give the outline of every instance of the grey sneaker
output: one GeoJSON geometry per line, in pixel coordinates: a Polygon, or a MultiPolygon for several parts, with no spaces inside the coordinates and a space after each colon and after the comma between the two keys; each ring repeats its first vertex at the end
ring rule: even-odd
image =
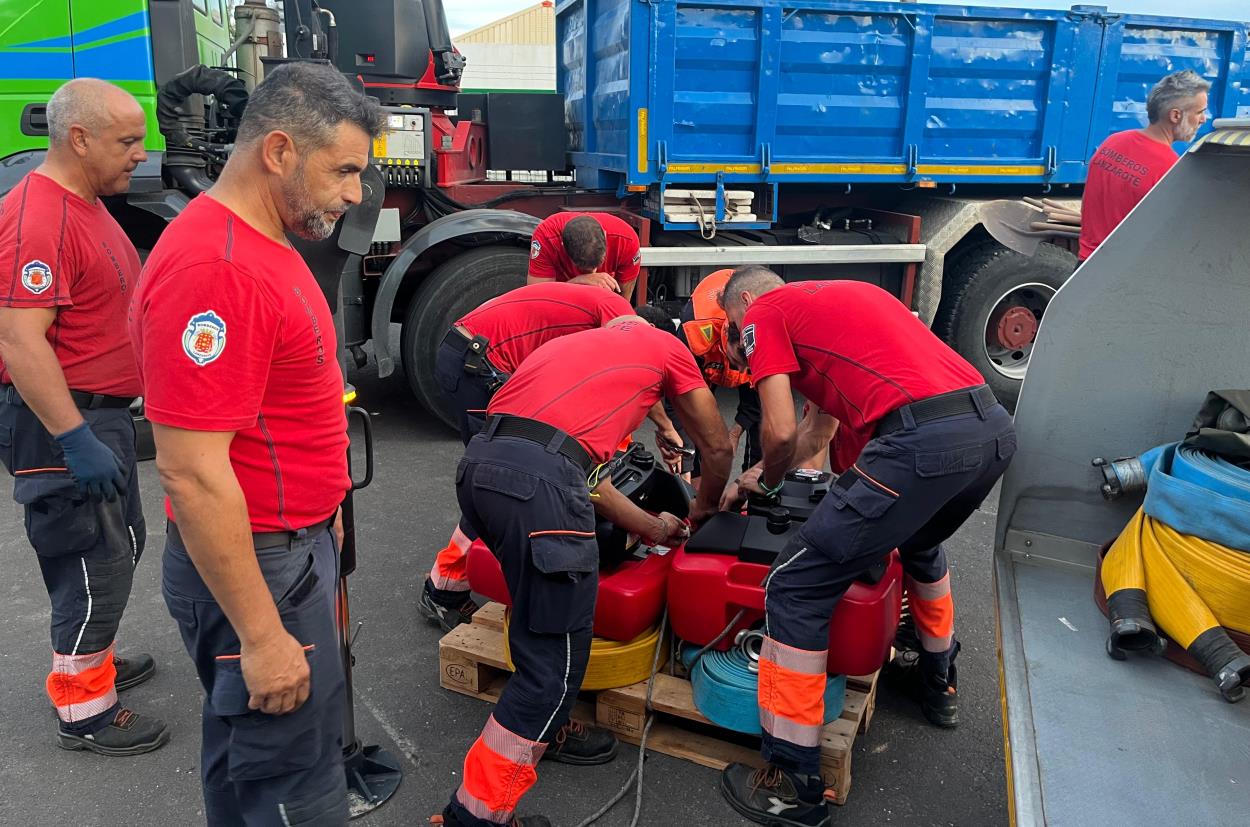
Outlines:
{"type": "Polygon", "coordinates": [[[480,607],[472,598],[468,592],[458,593],[451,593],[456,596],[463,595],[462,602],[454,606],[445,605],[434,598],[434,588],[427,578],[418,603],[418,609],[427,618],[441,627],[445,632],[449,632],[460,624],[471,622],[473,615],[480,607]]]}

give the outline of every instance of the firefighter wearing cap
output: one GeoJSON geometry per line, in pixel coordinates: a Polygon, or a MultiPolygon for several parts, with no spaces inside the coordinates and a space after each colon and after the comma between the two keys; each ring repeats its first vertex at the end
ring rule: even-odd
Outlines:
{"type": "Polygon", "coordinates": [[[104,81],[83,78],[63,85],[48,103],[50,141],[46,159],[7,195],[0,210],[0,252],[8,272],[0,280],[0,444],[4,465],[14,476],[14,499],[24,507],[27,535],[36,553],[52,607],[52,670],[45,685],[59,721],[58,746],[112,756],[134,755],[158,749],[170,737],[164,722],[120,707],[117,693],[151,677],[155,665],[148,654],[125,660],[114,655],[114,641],[146,538],[136,465],[135,430],[128,406],[143,393],[124,319],[140,271],[137,252],[99,197],[124,192],[137,165],[144,161],[145,114],[135,98],[104,81]]]}
{"type": "MultiPolygon", "coordinates": [[[[684,536],[685,526],[669,513],[654,516],[638,509],[606,480],[588,491],[588,478],[663,396],[674,400],[704,458],[705,487],[690,511],[695,524],[713,514],[733,456],[728,436],[712,396],[689,351],[671,336],[633,316],[613,321],[606,327],[558,338],[532,353],[490,402],[485,429],[471,440],[456,472],[457,493],[463,515],[499,558],[513,601],[507,641],[515,669],[483,731],[466,756],[462,783],[443,813],[446,824],[467,827],[513,824],[518,802],[536,780],[536,765],[543,756],[582,765],[612,759],[616,740],[605,731],[565,724],[588,662],[597,585],[596,514],[654,543],[669,543],[684,536]]],[[[551,823],[540,815],[515,820],[524,827],[545,827],[551,823]]]]}
{"type": "MultiPolygon", "coordinates": [[[[559,337],[603,326],[613,319],[634,312],[627,301],[617,294],[591,285],[549,281],[520,287],[493,299],[456,321],[445,337],[436,356],[435,376],[456,407],[462,439],[465,444],[482,429],[488,403],[510,374],[540,345],[559,337]]],[[[470,618],[479,606],[470,598],[467,571],[467,552],[477,533],[463,518],[452,534],[449,544],[439,552],[424,585],[418,605],[423,614],[447,631],[470,618]]]]}
{"type": "Polygon", "coordinates": [[[530,262],[527,283],[554,281],[593,285],[619,293],[627,300],[631,299],[640,269],[640,248],[637,234],[625,221],[607,213],[560,212],[545,219],[535,228],[531,241],[530,262]]]}
{"type": "Polygon", "coordinates": [[[923,713],[936,726],[951,727],[957,724],[954,615],[946,562],[941,545],[973,513],[1003,473],[1016,447],[1011,419],[972,366],[941,342],[892,295],[871,284],[849,281],[785,282],[766,267],[746,267],[736,272],[726,285],[723,302],[731,321],[740,326],[743,346],[761,397],[763,462],[739,479],[740,488],[775,495],[794,457],[811,450],[797,438],[792,388],[839,422],[832,464],[842,474],[810,518],[777,559],[765,583],[766,637],[761,651],[758,690],[766,768],[732,764],[722,775],[722,791],[737,812],[759,823],[781,823],[817,827],[830,824],[819,763],[829,619],[840,597],[859,574],[897,547],[902,558],[911,607],[922,646],[918,668],[923,713]]]}

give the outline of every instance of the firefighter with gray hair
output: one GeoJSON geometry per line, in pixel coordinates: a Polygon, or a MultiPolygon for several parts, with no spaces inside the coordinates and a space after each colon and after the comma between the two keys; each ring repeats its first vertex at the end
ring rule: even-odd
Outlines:
{"type": "Polygon", "coordinates": [[[1148,123],[1144,127],[1111,134],[1098,148],[1090,162],[1083,198],[1079,258],[1083,263],[1159,181],[1179,158],[1173,145],[1192,141],[1208,117],[1207,111],[1210,82],[1189,69],[1170,74],[1157,82],[1148,95],[1145,108],[1148,123]]]}

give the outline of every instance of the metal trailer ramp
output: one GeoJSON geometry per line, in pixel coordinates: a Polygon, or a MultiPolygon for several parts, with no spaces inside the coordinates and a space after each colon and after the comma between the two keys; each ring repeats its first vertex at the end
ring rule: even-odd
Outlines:
{"type": "Polygon", "coordinates": [[[1104,502],[1099,494],[1100,475],[1090,458],[1131,456],[1183,436],[1208,389],[1245,388],[1250,375],[1250,120],[1216,121],[1216,131],[1191,150],[1059,292],[1044,317],[1015,417],[1021,447],[1004,480],[994,552],[1000,659],[1012,816],[1019,825],[1244,825],[1250,812],[1250,702],[1226,704],[1210,681],[1161,659],[1135,655],[1120,663],[1104,654],[1107,623],[1093,602],[1094,568],[1100,546],[1117,536],[1141,501],[1104,502]]]}

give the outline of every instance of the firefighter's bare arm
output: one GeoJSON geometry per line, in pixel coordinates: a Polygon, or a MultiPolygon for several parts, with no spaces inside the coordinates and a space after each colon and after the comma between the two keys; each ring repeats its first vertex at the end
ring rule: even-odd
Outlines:
{"type": "Polygon", "coordinates": [[[77,428],[84,420],[70,395],[63,372],[53,349],[47,338],[47,331],[55,320],[57,309],[48,307],[22,308],[0,307],[0,356],[25,404],[35,413],[49,433],[55,436],[77,428]]]}
{"type": "Polygon", "coordinates": [[[733,448],[726,427],[711,391],[706,387],[700,387],[681,395],[673,400],[680,418],[701,456],[701,482],[696,501],[691,512],[691,521],[696,528],[719,510],[719,498],[727,483],[733,458],[733,448]]]}
{"type": "Polygon", "coordinates": [[[597,514],[617,526],[641,537],[653,545],[677,545],[687,534],[685,523],[674,515],[664,512],[657,516],[643,510],[614,488],[610,479],[601,479],[591,495],[597,514]]]}
{"type": "Polygon", "coordinates": [[[191,431],[153,423],[158,473],[172,504],[175,520],[193,564],[228,618],[241,643],[241,669],[250,694],[249,707],[270,714],[285,714],[299,707],[309,697],[310,673],[303,647],[283,626],[276,606],[256,560],[246,502],[230,462],[229,449],[235,433],[191,431]]]}

